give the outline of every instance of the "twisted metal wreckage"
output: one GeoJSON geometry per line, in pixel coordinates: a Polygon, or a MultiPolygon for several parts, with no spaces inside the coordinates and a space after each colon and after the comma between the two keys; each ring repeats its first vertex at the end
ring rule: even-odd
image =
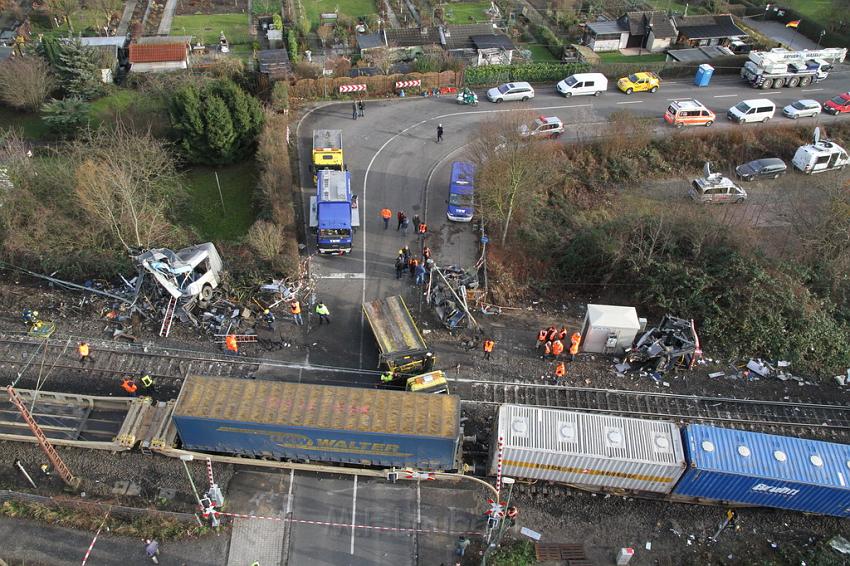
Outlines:
{"type": "MultiPolygon", "coordinates": [[[[48,281],[57,287],[93,293],[115,301],[104,317],[113,322],[123,323],[135,317],[148,318],[163,315],[159,336],[168,336],[175,317],[182,322],[191,322],[194,326],[216,335],[222,335],[234,332],[253,315],[253,307],[243,305],[226,298],[223,292],[224,264],[214,244],[207,242],[175,251],[165,248],[150,249],[132,257],[138,273],[129,279],[119,274],[122,284],[110,289],[91,281],[81,285],[22,269],[18,270],[48,281]]],[[[250,299],[262,310],[293,300],[302,291],[303,283],[274,279],[258,288],[259,293],[266,296],[262,305],[256,298],[250,299]]],[[[113,336],[134,339],[121,324],[113,332],[113,336]]]]}

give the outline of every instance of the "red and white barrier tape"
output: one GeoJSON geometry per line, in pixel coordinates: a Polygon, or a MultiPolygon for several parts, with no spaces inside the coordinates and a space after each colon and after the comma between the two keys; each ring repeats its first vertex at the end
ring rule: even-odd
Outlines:
{"type": "Polygon", "coordinates": [[[409,528],[387,527],[368,525],[354,525],[346,523],[339,523],[298,519],[290,518],[259,516],[242,514],[228,513],[220,512],[219,515],[241,518],[269,520],[305,524],[351,528],[382,531],[407,532],[417,532],[447,534],[454,534],[475,535],[480,533],[476,531],[455,531],[436,529],[425,529],[409,528]]]}
{"type": "Polygon", "coordinates": [[[104,518],[93,539],[82,561],[81,566],[85,566],[88,559],[96,543],[98,537],[107,519],[109,513],[107,511],[107,515],[104,518]]]}
{"type": "Polygon", "coordinates": [[[500,500],[500,493],[502,485],[502,466],[503,448],[504,442],[503,437],[499,437],[498,440],[497,470],[496,483],[497,501],[500,500]]]}
{"type": "Polygon", "coordinates": [[[210,458],[207,458],[206,462],[207,464],[208,481],[210,488],[211,488],[214,483],[213,473],[212,462],[210,458]]]}

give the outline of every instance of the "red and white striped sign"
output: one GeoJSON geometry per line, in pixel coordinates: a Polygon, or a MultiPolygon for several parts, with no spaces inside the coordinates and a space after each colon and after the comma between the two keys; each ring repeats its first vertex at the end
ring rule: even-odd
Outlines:
{"type": "Polygon", "coordinates": [[[365,92],[367,88],[365,84],[350,84],[346,85],[342,85],[338,88],[340,93],[356,92],[365,92]]]}
{"type": "Polygon", "coordinates": [[[504,441],[503,437],[499,437],[498,439],[497,466],[496,489],[497,497],[500,497],[500,495],[502,484],[502,460],[504,441]]]}
{"type": "Polygon", "coordinates": [[[421,87],[421,80],[417,79],[418,80],[398,81],[394,84],[396,89],[413,87],[421,87]]]}
{"type": "Polygon", "coordinates": [[[418,471],[411,469],[405,469],[406,479],[429,480],[435,480],[436,478],[434,472],[424,472],[418,471]]]}

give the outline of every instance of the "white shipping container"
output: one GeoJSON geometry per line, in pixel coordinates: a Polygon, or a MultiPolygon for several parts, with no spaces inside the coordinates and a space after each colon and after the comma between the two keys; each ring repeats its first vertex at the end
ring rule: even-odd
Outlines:
{"type": "Polygon", "coordinates": [[[570,484],[662,493],[669,493],[685,470],[686,464],[679,428],[673,422],[637,419],[606,415],[547,409],[521,405],[502,405],[499,410],[497,431],[492,443],[490,466],[490,474],[495,476],[498,456],[498,438],[502,438],[502,474],[510,477],[536,479],[570,484]]]}

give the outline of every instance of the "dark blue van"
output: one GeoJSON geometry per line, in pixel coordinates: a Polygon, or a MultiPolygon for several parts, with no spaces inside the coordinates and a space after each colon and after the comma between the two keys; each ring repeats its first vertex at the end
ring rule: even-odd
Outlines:
{"type": "Polygon", "coordinates": [[[473,163],[460,161],[452,164],[447,211],[447,217],[449,221],[464,222],[469,222],[472,220],[474,208],[474,187],[475,167],[473,163]]]}

